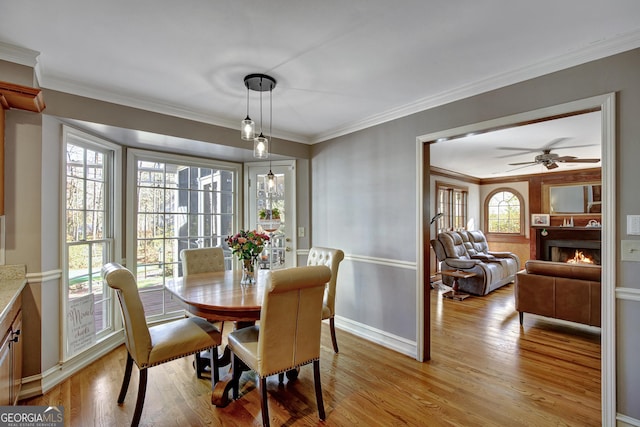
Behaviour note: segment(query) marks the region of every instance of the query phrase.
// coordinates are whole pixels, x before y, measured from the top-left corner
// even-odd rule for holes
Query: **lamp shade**
[[[264,159],[268,158],[269,154],[269,141],[261,132],[260,135],[254,139],[254,157],[257,158]]]
[[[241,136],[242,140],[250,141],[255,139],[255,124],[253,120],[248,116],[241,122]]]
[[[270,168],[268,175],[267,173],[267,187],[268,193],[275,193],[277,188],[277,179],[274,173],[273,173]]]

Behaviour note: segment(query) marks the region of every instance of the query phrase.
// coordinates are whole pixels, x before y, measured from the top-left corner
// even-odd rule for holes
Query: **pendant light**
[[[275,175],[274,174],[271,169],[271,160],[269,160],[269,172],[267,175],[267,189],[269,194],[271,195],[275,193],[277,184]],[[270,98],[270,122],[269,135],[272,135],[272,102],[272,98]]]
[[[249,117],[249,91],[251,90],[260,92],[260,134],[256,137],[253,138],[254,144],[254,158],[265,159],[269,157],[269,139],[263,135],[263,101],[262,92],[269,90],[270,100],[270,119],[269,128],[272,129],[272,91],[276,84],[276,80],[268,75],[262,74],[250,74],[244,77],[244,83],[247,88],[247,117],[243,122],[242,139],[251,140],[249,131],[245,136],[244,125],[247,124],[247,130],[250,126],[249,122],[254,123]],[[252,134],[255,136],[255,126]],[[270,131],[269,136],[272,136]]]
[[[250,118],[249,113],[249,86],[247,86],[247,114],[245,119],[241,123],[241,136],[242,140],[251,141],[255,138],[255,125],[254,121]]]

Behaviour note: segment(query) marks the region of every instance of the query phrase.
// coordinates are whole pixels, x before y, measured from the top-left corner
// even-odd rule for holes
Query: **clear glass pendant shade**
[[[270,170],[268,174],[267,175],[267,187],[268,193],[275,193],[276,191],[277,183],[277,179],[276,177],[271,170]]]
[[[241,136],[242,140],[250,141],[255,139],[255,124],[253,120],[248,116],[241,122]]]
[[[261,132],[260,135],[254,139],[254,157],[257,158],[264,159],[268,158],[269,154],[269,141]]]

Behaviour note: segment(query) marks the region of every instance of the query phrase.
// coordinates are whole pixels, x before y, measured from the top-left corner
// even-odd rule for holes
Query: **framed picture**
[[[550,224],[550,215],[548,214],[532,214],[531,225],[534,226],[549,226]]]

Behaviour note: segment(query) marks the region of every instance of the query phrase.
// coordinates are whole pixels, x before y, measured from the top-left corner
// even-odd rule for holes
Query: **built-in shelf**
[[[4,146],[5,110],[14,109],[18,109],[40,113],[44,110],[45,106],[41,90],[36,88],[0,81],[0,178],[0,216],[4,215],[5,211],[4,206]],[[0,230],[0,239],[4,231]]]
[[[18,109],[35,112],[41,112],[45,109],[45,105],[42,94],[40,89],[4,82],[0,81],[0,104],[3,109]]]

